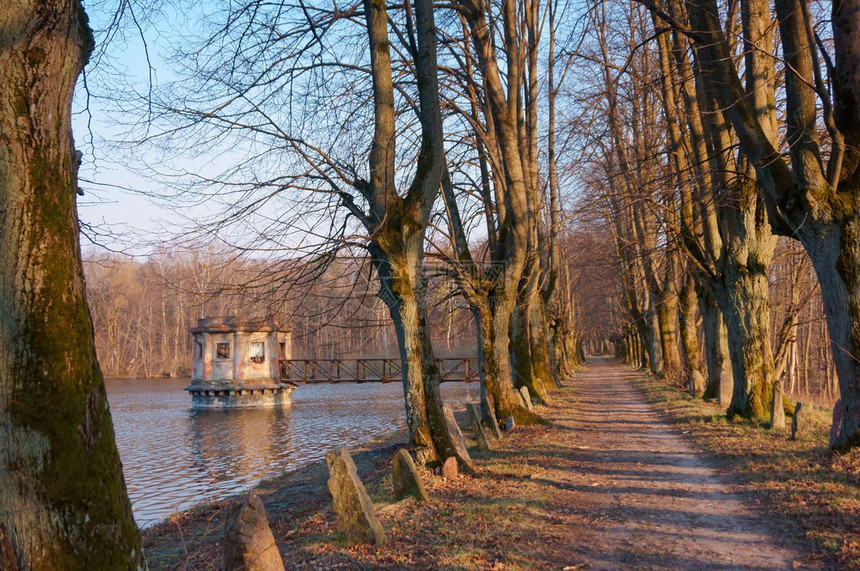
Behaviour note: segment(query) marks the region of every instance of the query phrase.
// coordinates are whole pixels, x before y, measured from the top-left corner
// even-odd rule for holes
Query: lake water
[[[406,425],[401,383],[309,385],[299,387],[293,394],[293,406],[287,409],[248,409],[191,411],[191,396],[182,389],[190,383],[189,379],[123,379],[105,381],[125,477],[137,524],[143,528],[203,501],[218,499],[251,487],[263,479],[285,471],[292,470],[324,457],[327,451],[340,446],[353,447]],[[443,399],[455,406],[468,401],[479,401],[478,383],[443,383],[442,388]]]

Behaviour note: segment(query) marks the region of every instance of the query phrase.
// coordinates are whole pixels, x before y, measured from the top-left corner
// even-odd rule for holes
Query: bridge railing
[[[374,358],[376,359],[298,359],[280,360],[280,381],[296,383],[383,382],[402,382],[402,366],[400,358],[392,359]],[[478,358],[446,358],[435,360],[444,382],[474,382],[479,380]]]

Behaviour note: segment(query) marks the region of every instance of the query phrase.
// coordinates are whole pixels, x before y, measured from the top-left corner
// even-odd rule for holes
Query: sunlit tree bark
[[[388,38],[388,22],[385,3],[381,0],[366,0],[365,5],[371,61],[375,118],[374,135],[369,157],[370,179],[363,191],[369,203],[369,212],[356,212],[371,234],[369,248],[381,282],[380,296],[388,303],[397,333],[403,367],[403,381],[411,446],[422,463],[436,462],[454,456],[465,471],[474,471],[465,447],[449,429],[445,419],[440,391],[441,378],[430,343],[423,278],[424,237],[433,203],[438,195],[444,164],[444,154],[437,74],[435,26],[431,0],[415,0],[415,24],[417,43],[413,48],[419,94],[422,140],[415,177],[403,198],[396,191],[394,146],[396,139],[394,96]]]
[[[520,424],[543,422],[539,417],[522,406],[513,388],[511,321],[517,307],[521,283],[529,258],[529,245],[532,235],[530,223],[529,171],[524,163],[519,127],[522,123],[521,64],[519,55],[516,3],[509,2],[502,6],[501,20],[507,53],[507,91],[499,68],[497,49],[492,39],[489,18],[496,15],[494,7],[482,1],[464,0],[455,5],[468,38],[465,57],[480,69],[481,83],[472,82],[466,87],[473,93],[481,92],[483,105],[478,105],[473,94],[470,121],[478,127],[479,150],[487,150],[488,162],[482,168],[486,187],[492,181],[493,192],[485,197],[485,202],[493,200],[493,206],[486,204],[487,211],[495,211],[495,223],[490,228],[492,249],[488,271],[480,270],[470,251],[450,179],[443,180],[443,190],[454,249],[455,264],[477,323],[483,387],[487,398],[482,399],[482,407],[494,406],[497,418],[513,417]],[[520,363],[531,371],[531,360]],[[520,339],[528,349],[528,336]]]
[[[860,318],[857,283],[858,267],[858,213],[853,205],[860,157],[855,141],[860,140],[857,102],[860,98],[856,67],[860,51],[857,1],[834,2],[831,22],[834,42],[833,58],[821,52],[812,27],[812,20],[806,3],[790,1],[775,2],[786,69],[786,133],[789,152],[786,160],[774,138],[773,114],[762,113],[761,102],[743,88],[731,54],[727,32],[722,29],[717,3],[710,0],[689,1],[690,26],[671,18],[673,25],[694,39],[705,77],[736,133],[745,154],[758,173],[770,220],[776,231],[800,239],[810,256],[820,281],[845,414],[832,447],[847,448],[860,444],[860,366],[858,336]],[[756,32],[768,26],[768,10],[753,2],[742,2],[745,40],[753,46]],[[821,103],[821,117],[829,135],[829,157],[825,163],[817,125],[816,97]],[[825,83],[821,58],[829,57],[832,98]],[[775,59],[763,65],[775,66]]]
[[[95,354],[92,327],[84,292],[76,204],[78,162],[71,135],[71,103],[75,82],[93,48],[92,36],[80,0],[53,2],[6,2],[0,16],[0,213],[0,436],[0,569],[141,569],[144,563],[139,534],[132,517],[116,446],[102,375]]]
[[[769,229],[755,176],[744,161],[736,161],[731,151],[731,135],[711,92],[700,82],[693,88],[693,78],[698,76],[686,60],[685,41],[676,35],[671,50],[667,31],[658,36],[662,76],[662,91],[668,128],[672,161],[682,192],[681,218],[683,243],[690,254],[700,280],[721,309],[728,330],[728,343],[734,375],[734,394],[728,413],[762,417],[769,406],[773,370],[769,334],[769,295],[767,271],[775,243]],[[755,71],[746,76],[746,92],[755,100],[757,112],[771,127],[770,136],[775,136],[774,78],[772,68],[768,68],[768,47],[772,41],[772,29],[762,23],[766,3],[754,6],[749,2],[742,11],[743,27],[754,41],[744,49],[747,68]],[[693,192],[685,188],[689,179],[690,165],[681,148],[691,148],[697,174],[699,205],[693,204]],[[680,3],[672,2],[668,7],[674,19],[682,18]],[[661,19],[653,13],[655,29],[665,29]],[[679,69],[676,76],[670,66],[670,50]],[[686,108],[686,118],[678,111],[682,100]],[[696,210],[703,215],[699,223],[693,218]],[[712,340],[709,345],[713,350],[720,346]],[[703,111],[707,114],[704,120],[696,115]],[[693,135],[686,141],[687,126]],[[713,323],[706,329],[714,334]],[[709,172],[702,172],[706,163]]]

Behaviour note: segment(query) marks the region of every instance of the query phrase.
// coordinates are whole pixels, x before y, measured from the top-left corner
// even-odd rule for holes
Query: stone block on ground
[[[328,488],[333,498],[333,506],[336,514],[338,531],[343,532],[348,542],[364,542],[380,545],[385,543],[386,537],[381,525],[377,518],[373,504],[363,484],[358,476],[356,466],[345,447],[326,453],[326,460],[329,470]]]
[[[470,418],[471,425],[474,432],[478,448],[482,450],[489,450],[489,443],[485,432],[481,423],[481,419],[476,406],[474,403],[467,403],[466,405]]]
[[[518,392],[520,393],[523,404],[529,411],[533,411],[533,407],[530,395],[527,387],[519,387]]]
[[[732,398],[734,383],[732,375],[724,370],[720,373],[719,388],[719,404],[723,406],[729,406],[731,402]]]
[[[423,502],[429,502],[429,497],[411,456],[407,449],[399,449],[394,458],[393,468],[394,499],[399,501],[405,497],[410,495]]]
[[[223,571],[283,571],[284,567],[281,556],[270,528],[263,503],[253,490],[234,506],[223,540],[224,552],[222,567]]]
[[[509,416],[506,421],[505,429],[506,433],[514,429],[516,425],[513,417]]]
[[[465,440],[453,414],[451,407],[446,402],[443,406],[443,413],[448,430],[451,436],[456,454],[460,462],[465,464],[464,469],[474,471],[471,460],[465,445]]]
[[[502,438],[503,435],[495,413],[493,401],[488,394],[487,399],[487,417],[491,436],[498,439]]]
[[[698,370],[694,369],[691,374],[690,381],[690,394],[695,397],[700,398],[704,395],[706,385],[706,381],[702,373]]]
[[[795,406],[791,431],[791,439],[796,440],[797,438],[805,436],[809,429],[809,415],[809,406],[801,402],[797,402]]]
[[[459,474],[458,463],[456,458],[452,456],[446,459],[442,467],[442,477],[446,479],[451,479],[456,478]]]
[[[549,402],[550,396],[548,392],[551,388],[548,383],[544,383],[542,379],[536,377],[535,382],[535,386],[540,387],[544,387],[545,391],[547,391],[545,397],[546,395],[547,402]],[[552,388],[561,388],[554,384]],[[532,404],[534,405],[534,401]]]
[[[778,380],[773,383],[773,397],[771,407],[769,427],[772,429],[783,429],[786,427],[785,418],[785,412],[783,406],[783,385],[782,381]]]

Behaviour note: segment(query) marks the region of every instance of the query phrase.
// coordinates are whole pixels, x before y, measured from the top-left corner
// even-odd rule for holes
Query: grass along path
[[[446,481],[430,472],[422,473],[432,500],[428,506],[412,500],[391,504],[390,462],[404,437],[401,433],[352,453],[390,541],[383,547],[344,544],[337,535],[326,484],[327,473],[323,462],[263,483],[258,488],[287,568],[307,569],[416,568],[480,569],[752,569],[828,568],[830,559],[820,559],[804,542],[782,543],[776,537],[785,535],[785,526],[756,501],[766,497],[760,489],[715,466],[720,457],[700,453],[690,437],[697,431],[675,423],[683,395],[671,390],[664,391],[644,375],[607,360],[593,360],[560,390],[553,393],[554,405],[537,409],[552,423],[547,427],[517,428],[486,453],[471,449],[480,474]],[[144,532],[146,553],[152,569],[220,569],[221,538],[228,502],[216,502],[188,511]],[[661,403],[657,409],[647,399]]]

